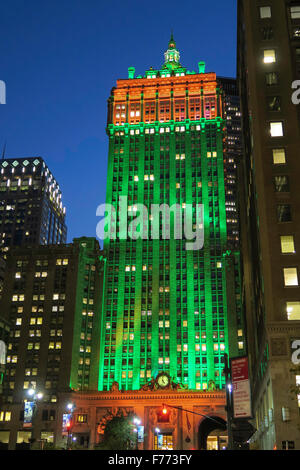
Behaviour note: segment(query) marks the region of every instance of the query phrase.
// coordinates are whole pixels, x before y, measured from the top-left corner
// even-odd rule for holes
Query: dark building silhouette
[[[300,287],[299,283],[300,255],[300,202],[299,181],[300,167],[299,152],[300,146],[299,107],[292,103],[292,82],[300,78],[300,1],[274,0],[238,0],[238,75],[241,103],[244,146],[243,163],[240,168],[241,193],[241,232],[244,267],[243,297],[247,315],[248,339],[252,386],[253,409],[257,431],[252,440],[254,445],[262,449],[300,449],[299,416],[300,401],[295,389],[300,382],[300,372],[294,371],[298,357],[296,351],[300,341]]]

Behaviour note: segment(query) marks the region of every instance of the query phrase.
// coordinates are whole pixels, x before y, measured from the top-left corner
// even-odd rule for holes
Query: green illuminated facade
[[[149,69],[144,75],[134,78],[135,68],[129,67],[128,79],[118,80],[108,102],[108,117],[109,155],[107,185],[107,202],[116,209],[118,234],[120,215],[119,196],[127,197],[127,225],[140,214],[139,204],[146,206],[149,212],[143,220],[143,228],[149,226],[149,237],[132,240],[128,235],[126,239],[104,239],[104,249],[106,263],[100,348],[99,390],[108,390],[115,381],[123,390],[139,390],[161,372],[166,372],[173,382],[192,390],[203,390],[224,387],[222,356],[227,352],[231,357],[245,354],[244,329],[241,307],[239,251],[229,251],[227,232],[231,222],[228,211],[230,196],[225,190],[228,141],[224,93],[214,73],[205,73],[205,64],[199,61],[199,73],[191,72],[179,64],[179,54],[172,36],[165,57],[165,62],[160,70]],[[198,250],[186,250],[186,240],[174,238],[174,216],[170,220],[170,239],[162,239],[163,220],[160,220],[160,240],[151,239],[151,204],[178,204],[183,211],[189,204],[193,204],[192,223],[196,231],[196,204],[204,204],[204,247]],[[107,233],[112,230],[112,224],[107,224]]]

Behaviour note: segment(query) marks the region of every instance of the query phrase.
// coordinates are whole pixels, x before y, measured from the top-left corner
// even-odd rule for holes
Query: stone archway
[[[199,450],[207,450],[207,439],[209,435],[212,431],[218,430],[227,432],[226,431],[227,429],[227,425],[225,420],[217,416],[212,416],[205,418],[201,421],[199,425],[198,436],[198,446]]]

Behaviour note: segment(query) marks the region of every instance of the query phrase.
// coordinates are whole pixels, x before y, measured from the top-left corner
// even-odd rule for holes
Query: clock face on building
[[[170,385],[170,380],[169,376],[165,373],[162,373],[157,376],[157,383],[161,388],[165,388]]]

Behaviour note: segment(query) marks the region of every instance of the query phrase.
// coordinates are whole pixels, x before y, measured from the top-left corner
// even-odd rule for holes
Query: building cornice
[[[103,401],[111,401],[144,400],[197,400],[201,401],[206,400],[225,400],[225,392],[222,391],[218,392],[206,392],[202,393],[190,391],[151,391],[147,392],[141,391],[134,391],[116,392],[107,391],[103,392],[88,393],[76,392],[71,392],[70,395],[76,400]]]

